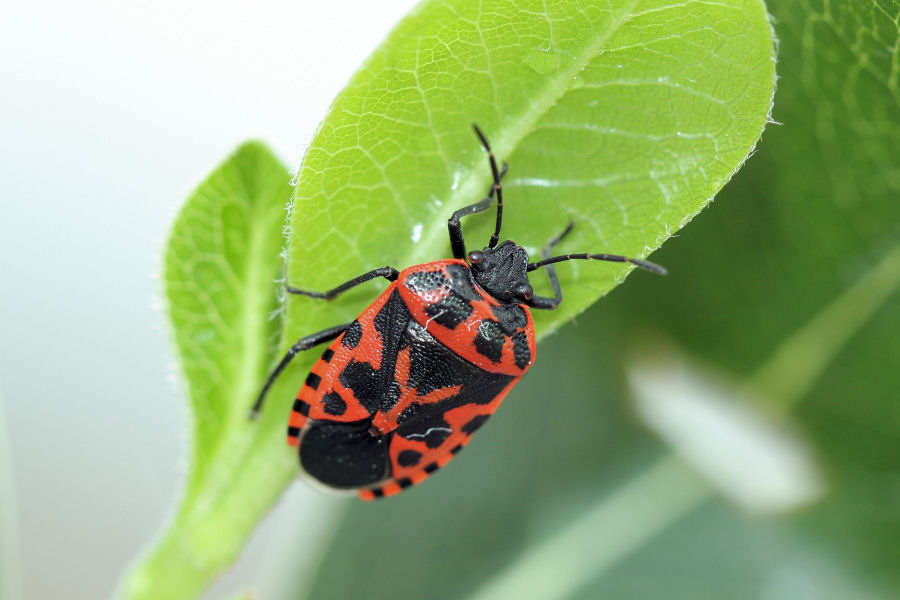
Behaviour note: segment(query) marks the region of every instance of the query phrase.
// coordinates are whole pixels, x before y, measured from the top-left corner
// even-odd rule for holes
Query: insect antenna
[[[667,270],[661,266],[649,261],[610,254],[600,254],[578,253],[552,257],[536,262],[528,264],[527,271],[531,272],[544,266],[556,263],[575,259],[584,260],[599,260],[613,262],[626,262],[646,270],[662,275],[668,274]]]
[[[476,124],[472,124],[473,128],[489,156],[489,160],[494,181],[493,190],[496,194],[497,200],[497,212],[495,230],[488,245],[489,248],[493,248],[498,244],[501,227],[503,207],[501,178],[506,169],[506,164],[503,165],[503,174],[498,168],[494,154],[484,134]]]

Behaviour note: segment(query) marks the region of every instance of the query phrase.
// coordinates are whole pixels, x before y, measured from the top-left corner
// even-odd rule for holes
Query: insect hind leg
[[[338,325],[304,337],[297,341],[288,351],[267,378],[250,412],[250,418],[255,419],[261,410],[267,393],[270,388],[279,375],[299,352],[304,351],[321,344],[335,339],[350,327],[352,323]]]

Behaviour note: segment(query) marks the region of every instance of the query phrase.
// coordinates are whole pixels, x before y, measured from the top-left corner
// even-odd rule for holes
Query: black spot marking
[[[351,361],[340,374],[339,381],[352,391],[354,395],[368,412],[372,414],[380,410],[387,411],[395,405],[400,395],[400,388],[398,383],[392,378],[385,383],[383,373],[379,370],[373,368],[369,363],[363,362]],[[391,367],[391,377],[393,374]]]
[[[396,479],[396,483],[402,488],[400,489],[404,489],[412,485],[412,480],[408,478],[402,478],[397,480]]]
[[[339,375],[339,381],[352,391],[354,395],[370,414],[380,411],[387,411],[394,406],[399,398],[400,390],[399,384],[394,380],[394,370],[399,350],[411,316],[399,293],[394,291],[374,318],[374,326],[380,335],[382,343],[381,348],[382,352],[381,365],[377,369],[367,362],[351,361]]]
[[[424,442],[428,448],[433,449],[440,447],[445,442],[452,432],[448,425],[444,420],[442,414],[432,415],[432,423],[440,423],[444,426],[434,426],[429,428],[423,432],[415,432],[405,431],[401,433],[402,437],[412,440]],[[421,419],[416,424],[420,429],[425,420]]]
[[[368,363],[364,362],[351,361],[339,375],[339,380],[345,387],[350,389],[356,398],[369,413],[374,413],[379,409],[381,393],[379,389],[380,377],[379,372]]]
[[[461,449],[462,451],[463,446],[462,444],[458,444],[451,449],[451,454],[457,454]]]
[[[517,330],[527,326],[527,318],[524,310],[521,306],[517,305],[506,306],[502,305],[491,306],[491,309],[499,325],[503,330],[506,335],[513,335]]]
[[[403,344],[403,340],[411,315],[406,305],[398,291],[394,291],[373,320],[376,330],[380,333],[382,340],[382,357],[381,366],[378,372],[380,379],[378,385],[378,409],[384,412],[389,411],[397,403],[401,392],[399,384],[394,378],[398,351]]]
[[[490,415],[478,415],[465,424],[461,429],[462,432],[468,434],[472,434],[480,428],[488,419]]]
[[[373,321],[375,328],[382,336],[384,345],[395,345],[399,343],[399,338],[405,329],[406,323],[410,316],[405,304],[398,292],[394,291],[376,315]],[[394,340],[394,344],[391,344],[390,340]]]
[[[304,384],[315,390],[317,389],[321,381],[321,377],[316,374],[312,372],[308,374]]]
[[[426,274],[435,277],[434,287],[426,288],[430,291],[442,287],[450,286],[450,293],[443,299],[426,307],[425,310],[426,314],[439,324],[452,330],[467,319],[473,312],[472,302],[483,299],[475,289],[470,269],[461,265],[450,265],[446,267],[451,279],[449,280],[439,273],[430,272]],[[425,280],[416,282],[417,286],[424,289]],[[442,282],[437,286],[436,279],[439,275]]]
[[[414,402],[406,407],[397,417],[396,421],[398,426],[404,423],[415,416],[419,411],[422,406]]]
[[[408,386],[416,388],[418,395],[425,395],[442,388],[461,386],[459,393],[441,402],[441,406],[450,407],[465,403],[474,402],[480,404],[490,402],[509,381],[508,376],[488,373],[462,358],[440,343],[419,324],[411,320],[408,325],[404,342],[409,344],[411,363]],[[421,432],[431,427],[449,427],[442,419],[428,425]],[[404,410],[404,417],[413,419],[412,413],[408,414]],[[413,404],[409,407],[418,409],[420,405]],[[432,409],[428,408],[426,412],[430,414]]]
[[[441,271],[425,271],[410,274],[406,279],[405,286],[415,293],[432,292],[441,288],[449,286],[450,283]]]
[[[449,432],[450,426],[444,418],[446,408],[445,401],[435,405],[430,405],[418,406],[419,410],[413,414],[409,422],[398,428],[397,434],[409,440],[422,441],[434,431],[444,431]]]
[[[387,389],[386,389],[382,398],[380,407],[382,411],[386,412],[395,406],[401,395],[401,389],[399,383],[395,380],[391,379]]]
[[[356,347],[361,339],[362,335],[362,329],[361,325],[358,321],[354,321],[343,335],[342,340],[343,345],[352,349]]]
[[[473,313],[473,308],[470,302],[452,293],[438,302],[426,306],[425,311],[437,323],[449,329],[455,329],[458,325],[466,320]]]
[[[430,463],[430,464],[425,467],[424,466],[424,471],[429,474],[430,474],[439,469],[439,466],[435,463]]]
[[[418,464],[422,456],[420,452],[413,450],[404,450],[397,456],[397,463],[403,467],[411,467]]]
[[[300,429],[296,427],[290,426],[287,431],[288,436],[294,438],[298,437],[300,430]]]
[[[342,416],[346,411],[347,405],[343,398],[336,392],[333,391],[323,397],[324,403],[324,412],[336,416]]]
[[[449,429],[441,429],[433,428],[425,434],[423,440],[428,448],[433,449],[440,447],[452,433]]]
[[[299,450],[300,462],[305,471],[326,485],[337,488],[357,488],[371,485],[390,476],[390,464],[388,451],[391,435],[373,435],[370,431],[372,424],[372,418],[345,424],[331,421],[314,421],[303,437]]]
[[[324,362],[329,363],[331,360],[334,354],[333,349],[332,351],[330,348],[325,350],[321,357],[321,358]]]
[[[451,278],[451,285],[454,292],[462,298],[470,301],[481,300],[482,296],[477,292],[474,286],[474,281],[470,269],[461,265],[448,265],[446,268]]]
[[[382,488],[372,488],[371,491],[374,497],[377,498],[383,497],[384,493]]]
[[[299,399],[295,399],[293,406],[293,411],[298,413],[304,416],[308,416],[311,407],[309,403]]]
[[[478,352],[495,363],[500,362],[505,341],[505,337],[501,328],[497,322],[489,320],[484,320],[479,328],[479,332],[475,339],[475,347]]]
[[[532,355],[528,343],[528,339],[525,332],[519,332],[513,336],[513,353],[516,366],[523,369],[530,365],[532,361]]]

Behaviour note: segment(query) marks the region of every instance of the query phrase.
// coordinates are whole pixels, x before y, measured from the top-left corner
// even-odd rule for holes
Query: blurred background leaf
[[[884,261],[900,245],[900,81],[898,26],[900,6],[897,2],[831,3],[822,1],[772,4],[780,44],[779,81],[774,118],[784,124],[769,128],[757,154],[696,222],[653,257],[673,272],[665,280],[639,274],[560,333],[541,344],[539,361],[487,429],[470,444],[465,458],[424,486],[378,504],[350,504],[314,582],[296,582],[312,598],[370,597],[458,598],[487,591],[498,576],[622,490],[639,483],[660,464],[683,476],[641,503],[614,528],[590,530],[592,543],[567,550],[597,558],[595,570],[559,598],[891,598],[900,594],[900,406],[898,402],[900,344],[896,262]],[[622,373],[632,351],[646,337],[667,339],[673,346],[750,387],[774,407],[793,407],[779,418],[798,431],[824,474],[824,498],[812,506],[780,517],[750,517],[717,497],[640,425],[629,404]],[[852,314],[827,311],[876,268],[882,275],[881,302],[871,306],[871,318],[855,323]],[[786,343],[811,327],[847,327],[847,339],[825,349],[823,369],[809,371],[810,357]],[[664,515],[652,535],[638,539],[644,519]],[[682,511],[665,512],[678,497],[689,499]],[[551,577],[567,565],[550,565],[544,575]],[[779,415],[769,407],[749,406],[750,410]]]

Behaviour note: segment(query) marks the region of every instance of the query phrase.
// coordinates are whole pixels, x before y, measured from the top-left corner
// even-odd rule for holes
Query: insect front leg
[[[481,212],[488,209],[493,205],[495,193],[498,200],[498,209],[496,229],[488,246],[493,247],[496,243],[502,218],[502,210],[501,181],[508,171],[508,166],[505,162],[498,171],[493,153],[482,132],[475,126],[475,130],[489,154],[489,158],[493,179],[491,186],[485,198],[478,202],[455,211],[448,221],[448,227],[453,254],[455,259],[465,259],[467,255],[460,222],[462,217]]]
[[[288,351],[268,377],[253,406],[250,415],[251,419],[255,419],[261,410],[266,395],[269,389],[282,371],[287,367],[290,362],[299,352],[304,351],[321,344],[335,339],[350,327],[352,323],[348,323],[333,327],[302,338],[295,343]]]

